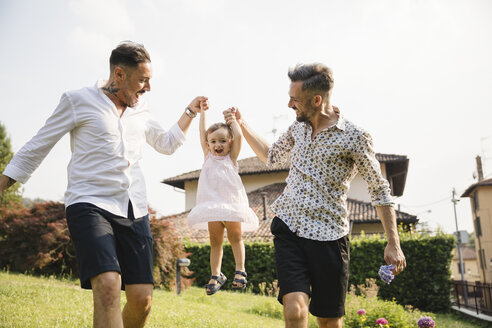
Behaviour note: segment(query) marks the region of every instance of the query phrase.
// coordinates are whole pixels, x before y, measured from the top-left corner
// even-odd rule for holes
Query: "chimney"
[[[481,157],[480,156],[476,156],[476,164],[477,168],[478,180],[479,182],[483,180],[484,179],[482,165]]]
[[[261,193],[263,200],[263,209],[264,213],[263,220],[267,220],[267,207],[266,203],[267,204],[266,200],[267,192],[261,192]]]

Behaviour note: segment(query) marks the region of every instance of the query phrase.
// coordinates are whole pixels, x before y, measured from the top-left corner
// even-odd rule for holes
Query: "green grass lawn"
[[[42,278],[19,274],[0,272],[0,328],[19,328],[92,327],[92,291],[81,290],[77,281],[63,280],[52,278]],[[194,287],[186,290],[178,297],[175,292],[154,290],[152,314],[146,327],[215,328],[268,327],[283,327],[282,308],[275,298],[244,293],[238,293],[221,291],[214,296],[206,296],[203,289]],[[436,327],[457,328],[479,328],[488,326],[472,320],[450,314],[429,314],[436,320]],[[350,296],[347,305],[347,318],[368,300],[362,298]],[[408,314],[414,324],[405,327],[417,327],[415,319],[419,317],[421,313],[412,312]],[[316,327],[314,318],[310,318],[310,327]],[[391,304],[383,304],[386,310],[397,305]],[[122,293],[122,304],[124,304],[124,293]],[[403,312],[397,309],[396,313]]]

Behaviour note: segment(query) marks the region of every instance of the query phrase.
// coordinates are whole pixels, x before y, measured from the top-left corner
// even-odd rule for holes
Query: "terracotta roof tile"
[[[462,246],[461,251],[462,249],[462,256],[463,260],[476,260],[477,258],[475,248],[467,246]],[[454,260],[458,261],[459,259],[459,255],[457,251],[457,248],[454,248],[453,253],[454,254],[453,259]]]

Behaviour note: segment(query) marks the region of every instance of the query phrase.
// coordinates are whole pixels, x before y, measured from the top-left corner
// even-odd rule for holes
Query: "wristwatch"
[[[197,117],[196,116],[197,114],[192,110],[188,107],[186,107],[185,111],[186,115],[190,117],[191,118]]]

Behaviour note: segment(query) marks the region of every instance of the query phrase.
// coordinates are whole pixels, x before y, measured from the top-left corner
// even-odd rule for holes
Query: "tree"
[[[7,165],[10,161],[14,155],[11,149],[10,139],[7,135],[7,131],[4,125],[0,121],[0,173],[3,172]],[[0,196],[0,205],[9,206],[12,204],[18,204],[22,202],[22,198],[21,193],[20,186],[17,182],[7,190],[3,192]]]

